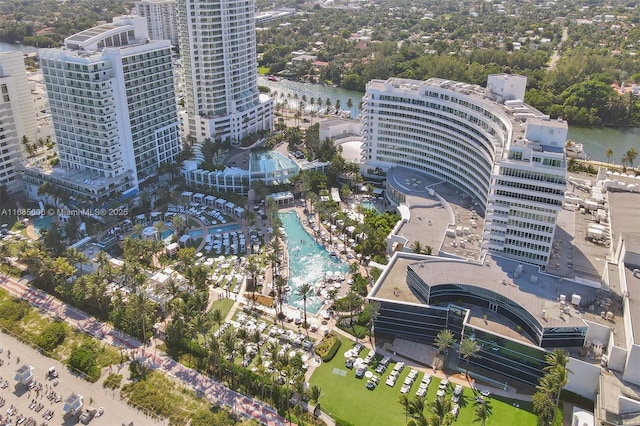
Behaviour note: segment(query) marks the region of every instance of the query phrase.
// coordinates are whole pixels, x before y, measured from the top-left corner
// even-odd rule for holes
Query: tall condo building
[[[176,20],[176,0],[143,0],[136,3],[136,10],[138,15],[146,19],[150,38],[152,40],[169,40],[173,46],[177,46],[178,42],[178,34]]]
[[[273,125],[273,102],[268,96],[259,93],[257,85],[256,41],[255,26],[255,0],[177,0],[179,43],[184,75],[184,88],[187,113],[185,132],[198,140],[211,139],[228,140],[234,144],[249,133],[265,129],[271,129]]]
[[[36,140],[37,126],[34,105],[28,83],[23,54],[19,52],[0,52],[0,185],[4,185],[8,193],[13,194],[21,191],[20,172],[20,166],[23,158],[21,145],[23,138],[32,143]]]
[[[362,125],[363,145],[362,173],[366,177],[381,179],[391,167],[404,167],[429,174],[452,184],[470,196],[477,210],[485,213],[485,227],[482,238],[484,249],[525,262],[545,267],[550,257],[557,216],[562,207],[565,188],[566,161],[563,149],[567,134],[567,122],[550,119],[523,102],[527,78],[517,75],[498,74],[489,76],[487,88],[458,82],[433,78],[426,81],[401,79],[375,80],[368,83],[364,99]]]
[[[24,188],[33,197],[33,187],[45,180],[63,186],[70,195],[77,195],[95,200],[111,200],[135,194],[140,184],[155,174],[161,164],[174,162],[179,150],[179,126],[175,98],[170,46],[170,41],[149,41],[146,20],[140,17],[125,16],[114,18],[112,23],[91,28],[67,38],[63,49],[40,49],[39,54],[49,100],[61,167],[50,170],[34,169],[27,171],[32,188]]]

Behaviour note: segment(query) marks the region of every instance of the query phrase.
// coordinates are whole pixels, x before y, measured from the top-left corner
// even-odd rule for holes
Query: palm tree
[[[353,100],[350,98],[348,98],[347,101],[347,107],[350,112],[351,112],[351,111],[353,107]]]
[[[552,353],[546,355],[545,360],[549,365],[543,368],[548,373],[540,379],[540,384],[539,389],[544,390],[554,397],[555,401],[555,407],[551,424],[555,424],[555,420],[557,409],[559,405],[561,393],[564,387],[568,384],[570,370],[566,367],[570,359],[562,349],[555,349]]]
[[[135,293],[132,299],[133,310],[139,318],[142,330],[143,353],[146,347],[147,337],[146,333],[147,327],[155,322],[155,319],[150,317],[155,313],[155,304],[151,302],[145,292],[142,289]]]
[[[156,239],[158,240],[162,240],[162,234],[168,229],[163,221],[158,221],[153,224],[156,232]]]
[[[403,406],[405,417],[405,424],[407,421],[407,419],[409,415],[409,406],[410,402],[409,398],[407,394],[401,394],[399,398],[398,403]]]
[[[69,248],[65,251],[64,255],[71,265],[79,265],[80,273],[83,273],[83,265],[89,262],[88,257],[82,252],[76,248]]]
[[[453,333],[447,329],[439,331],[436,337],[434,342],[438,350],[438,354],[444,355],[443,362],[443,369],[446,359],[449,348],[451,348],[455,342],[455,339]]]
[[[302,298],[303,302],[304,322],[303,326],[307,329],[307,334],[308,334],[307,311],[306,307],[307,303],[307,299],[313,295],[313,287],[310,283],[306,282],[299,286],[295,293],[298,296]]]
[[[476,357],[478,352],[481,350],[481,347],[477,345],[473,339],[466,337],[460,341],[460,347],[459,351],[461,356],[466,360],[466,365],[465,376],[468,380],[469,359],[472,357]]]
[[[451,411],[452,411],[452,403],[451,399],[443,397],[438,397],[432,402],[428,406],[431,413],[429,420],[429,424],[435,426],[448,426],[452,424],[455,418]]]
[[[632,148],[629,148],[626,154],[630,167],[633,167],[633,164],[635,160],[638,155],[638,151],[634,147],[630,147]]]
[[[626,164],[631,162],[627,154],[623,154],[621,158],[621,163],[624,169],[625,166],[626,168]]]
[[[422,252],[422,244],[418,241],[414,241],[411,245],[411,247],[410,247],[413,252],[419,254]]]
[[[177,214],[175,215],[174,215],[171,221],[172,225],[174,228],[177,237],[181,236],[183,234],[186,223],[185,219],[181,214]]]
[[[338,115],[340,113],[341,103],[340,99],[337,99],[335,103],[335,114]]]
[[[413,399],[409,401],[409,405],[408,406],[409,412],[412,417],[417,418],[424,417],[425,399],[420,397],[416,395]]]
[[[371,301],[365,305],[363,311],[364,315],[368,318],[369,337],[370,343],[372,343],[372,339],[374,332],[374,327],[375,321],[379,315],[380,307],[380,303],[375,301]]]
[[[611,163],[611,158],[613,157],[614,153],[614,151],[612,147],[608,147],[605,152],[605,154],[607,158],[607,162],[610,163]]]
[[[251,280],[251,284],[252,298],[255,302],[255,292],[257,288],[257,274],[260,269],[259,260],[256,255],[252,255],[248,257],[248,260],[244,269],[249,273]]]
[[[480,426],[485,426],[488,419],[491,415],[492,411],[491,407],[487,401],[483,403],[476,403],[474,409],[474,417],[473,422],[480,422]]]
[[[354,321],[353,319],[356,308],[361,305],[362,301],[361,297],[351,288],[348,292],[345,298],[345,302],[349,308],[350,314],[349,320],[352,325]]]

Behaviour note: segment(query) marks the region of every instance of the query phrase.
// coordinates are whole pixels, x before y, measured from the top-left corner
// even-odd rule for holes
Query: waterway
[[[640,153],[640,128],[598,128],[569,126],[568,139],[584,145],[584,149],[592,160],[607,161],[605,153],[608,147],[612,147],[614,151],[613,162],[620,164],[620,160],[630,147],[635,147]],[[351,118],[356,118],[360,111],[358,106],[363,96],[362,93],[346,90],[341,88],[293,81],[280,78],[276,83],[263,76],[258,76],[258,85],[266,86],[278,93],[278,102],[282,102],[281,94],[292,95],[286,99],[290,107],[296,108],[295,93],[300,98],[305,95],[308,103],[312,96],[315,100],[323,99],[322,106],[316,106],[316,109],[325,108],[324,103],[328,97],[334,106],[336,99],[341,99],[341,110],[346,110],[348,99],[352,100],[353,106],[351,110]]]
[[[19,51],[25,53],[32,53],[37,51],[38,50],[34,47],[20,44],[15,44],[3,42],[0,42],[0,52],[17,51]]]
[[[356,118],[360,112],[359,105],[364,94],[359,92],[351,91],[336,87],[326,86],[319,84],[304,83],[285,79],[278,79],[278,81],[271,81],[263,76],[258,76],[258,85],[268,87],[273,92],[277,92],[277,102],[283,102],[282,94],[285,94],[288,105],[292,108],[297,108],[297,103],[294,97],[297,93],[299,100],[303,95],[306,96],[308,107],[312,97],[317,101],[322,98],[322,105],[316,105],[314,109],[318,110],[326,108],[325,103],[328,97],[334,107],[338,98],[341,105],[340,109],[346,112],[349,98],[353,105],[350,110],[352,118]]]
[[[621,165],[621,158],[632,146],[640,153],[640,128],[636,127],[610,128],[598,128],[569,126],[568,133],[568,140],[584,144],[583,148],[591,160],[608,162],[605,152],[610,146],[613,150],[614,154],[610,161]]]

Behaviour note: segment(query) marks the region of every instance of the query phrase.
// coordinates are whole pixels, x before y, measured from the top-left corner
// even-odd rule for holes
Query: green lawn
[[[226,318],[231,309],[235,302],[234,300],[224,298],[226,299],[219,300],[212,302],[210,310],[212,310],[216,309],[220,310],[222,318]]]
[[[363,425],[372,426],[400,426],[406,424],[404,410],[398,402],[401,386],[410,369],[405,367],[393,388],[386,385],[385,381],[394,364],[390,365],[384,374],[380,376],[380,384],[372,392],[366,389],[366,379],[355,379],[355,370],[347,369],[344,364],[344,352],[352,346],[353,342],[341,337],[342,344],[338,353],[330,363],[324,363],[314,371],[310,381],[312,385],[318,385],[322,391],[320,402],[323,410],[332,416],[349,422],[357,426]],[[531,426],[537,425],[537,418],[531,411],[531,404],[517,401],[519,408],[513,407],[514,400],[490,398],[493,414],[486,424],[490,426],[506,425]],[[473,425],[473,410],[474,396],[471,388],[465,388],[460,404],[460,413],[455,424],[462,425]],[[426,401],[434,401],[440,380],[434,377],[429,386]],[[423,374],[420,372],[408,395],[410,399],[414,398]],[[334,368],[346,373],[346,376],[334,373]],[[366,349],[360,354],[364,358],[367,353]],[[448,392],[453,393],[451,387]]]

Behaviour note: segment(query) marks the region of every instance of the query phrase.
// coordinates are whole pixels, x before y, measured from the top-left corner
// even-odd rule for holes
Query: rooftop
[[[476,262],[460,259],[421,256],[407,253],[397,253],[371,292],[369,297],[394,301],[401,303],[422,303],[406,284],[407,267],[411,267],[416,274],[426,283],[432,286],[451,284],[462,284],[487,289],[515,301],[539,321],[545,327],[581,327],[585,325],[584,319],[611,327],[611,322],[600,317],[600,309],[596,307],[605,300],[605,296],[599,288],[591,287],[539,272],[537,267],[526,265],[504,258],[486,256],[484,262]],[[486,327],[495,332],[504,333],[505,322],[497,318],[493,323],[489,322]],[[580,296],[579,305],[572,305],[572,295]]]
[[[69,37],[64,42],[70,42],[81,43],[91,39],[97,36],[103,35],[117,28],[116,26],[111,23],[100,25],[84,30]]]

